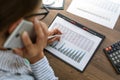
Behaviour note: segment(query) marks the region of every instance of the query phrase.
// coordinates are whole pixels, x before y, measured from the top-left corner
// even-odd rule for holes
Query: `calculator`
[[[120,41],[119,41],[115,43],[114,43],[111,45],[103,49],[103,50],[108,58],[109,60],[112,64],[118,74],[120,74]]]

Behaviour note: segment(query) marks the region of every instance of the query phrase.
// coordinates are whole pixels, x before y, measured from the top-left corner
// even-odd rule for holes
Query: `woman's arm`
[[[54,72],[50,65],[49,64],[49,63],[46,57],[45,57],[43,58],[39,61],[33,64],[31,64],[31,68],[34,74],[34,75],[37,79],[38,80],[58,80],[57,76],[56,78]]]
[[[21,36],[22,39],[24,44],[24,48],[18,49],[19,48],[15,49],[14,48],[14,52],[19,55],[23,57],[28,59],[31,65],[31,67],[35,77],[36,77],[37,80],[56,80],[59,78],[55,77],[54,72],[50,66],[46,57],[45,56],[43,51],[47,44],[48,40],[48,31],[47,27],[44,23],[40,22],[35,18],[34,23],[33,21],[35,31],[36,33],[36,42],[34,43],[33,44],[29,37],[27,33],[27,32],[24,31],[22,35]],[[56,39],[52,39],[52,41],[50,39],[50,43],[54,41],[59,39],[57,37]]]

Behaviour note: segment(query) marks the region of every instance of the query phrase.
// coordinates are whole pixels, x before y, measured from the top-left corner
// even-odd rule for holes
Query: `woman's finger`
[[[55,41],[59,41],[60,39],[60,37],[55,37],[53,38],[47,41],[49,42],[46,43],[50,44],[54,42]]]
[[[24,46],[27,50],[30,50],[33,44],[32,43],[31,39],[30,39],[28,34],[25,30],[22,35],[22,39]]]
[[[45,36],[46,38],[48,35],[48,29],[46,24],[42,22],[40,22],[40,25],[42,29]]]
[[[56,28],[51,31],[49,31],[48,35],[51,36],[49,35],[61,34],[62,34],[61,31]]]
[[[37,38],[36,40],[37,40],[38,45],[40,45],[40,41],[44,36],[44,34],[42,29],[40,25],[38,20],[37,19],[36,17],[34,20],[34,24],[33,22],[35,30]]]

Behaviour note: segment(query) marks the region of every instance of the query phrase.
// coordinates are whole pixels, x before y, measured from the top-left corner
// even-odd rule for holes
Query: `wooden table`
[[[106,36],[105,40],[103,42],[100,47],[95,54],[91,60],[89,64],[83,73],[80,73],[82,72],[76,70],[76,69],[65,63],[63,61],[52,55],[46,51],[45,52],[46,55],[50,63],[50,64],[53,68],[57,77],[59,77],[59,80],[120,80],[120,75],[117,74],[113,68],[105,55],[103,51],[103,47],[104,48],[115,42],[120,40],[120,16],[119,18],[114,29],[112,30],[100,25],[85,19],[84,18],[73,15],[67,12],[66,11],[68,7],[71,2],[71,0],[65,0],[65,6],[64,10],[50,10],[50,11],[49,15],[42,21],[44,22],[48,25],[50,25],[50,24],[58,12],[59,13],[60,13],[80,23],[85,26],[94,30],[100,33],[101,33]],[[3,36],[0,39],[0,45],[2,45],[2,44],[5,40],[4,32],[7,30],[4,30],[0,32],[0,36]]]
[[[84,18],[73,15],[67,12],[66,11],[68,7],[71,2],[71,0],[66,0],[65,2],[65,6],[64,10],[50,10],[50,12],[48,16],[43,20],[47,25],[51,25],[50,24],[58,12],[59,13],[60,13],[80,23],[83,25],[87,26],[87,27],[92,29],[106,36],[105,40],[103,42],[100,47],[95,54],[87,67],[83,73],[80,72],[76,70],[76,69],[65,63],[63,61],[52,55],[50,54],[52,53],[46,52],[46,56],[47,56],[51,66],[52,66],[55,72],[56,76],[60,77],[59,78],[59,80],[120,80],[120,75],[117,74],[111,65],[103,51],[103,47],[104,48],[115,42],[120,40],[120,16],[115,27],[112,31],[112,29],[109,29],[103,26],[90,21],[85,19]]]

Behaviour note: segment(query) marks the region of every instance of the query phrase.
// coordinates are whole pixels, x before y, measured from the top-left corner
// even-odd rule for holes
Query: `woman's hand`
[[[48,36],[50,36],[60,34],[61,35],[63,33],[59,32],[61,31],[57,29],[57,28],[55,29],[54,29],[48,32]],[[53,37],[55,38],[48,39],[47,44],[50,44],[54,42],[55,41],[59,41],[60,39],[60,37]]]
[[[13,50],[15,53],[23,57],[28,59],[30,62],[30,63],[34,63],[43,58],[44,56],[44,52],[43,51],[47,44],[48,32],[48,31],[47,27],[44,23],[40,22],[35,18],[34,22],[33,22],[36,34],[36,42],[35,43],[31,43],[33,42],[31,41],[29,36],[28,36],[27,32],[24,31],[21,37],[23,41],[24,45],[24,48],[20,49],[18,49],[18,48]]]
[[[20,22],[24,19],[21,19],[15,22],[15,23],[8,27],[10,27],[8,30],[8,34],[11,34],[13,31],[18,25],[19,23],[20,25]],[[57,29],[58,28],[54,29],[48,32],[48,36],[50,36],[58,34],[63,34]],[[55,37],[51,39],[48,39],[47,44],[50,44],[54,42],[55,41],[59,41],[60,39],[60,37]],[[32,21],[34,21],[34,19],[29,20]],[[45,26],[46,26],[46,25],[45,24]]]

